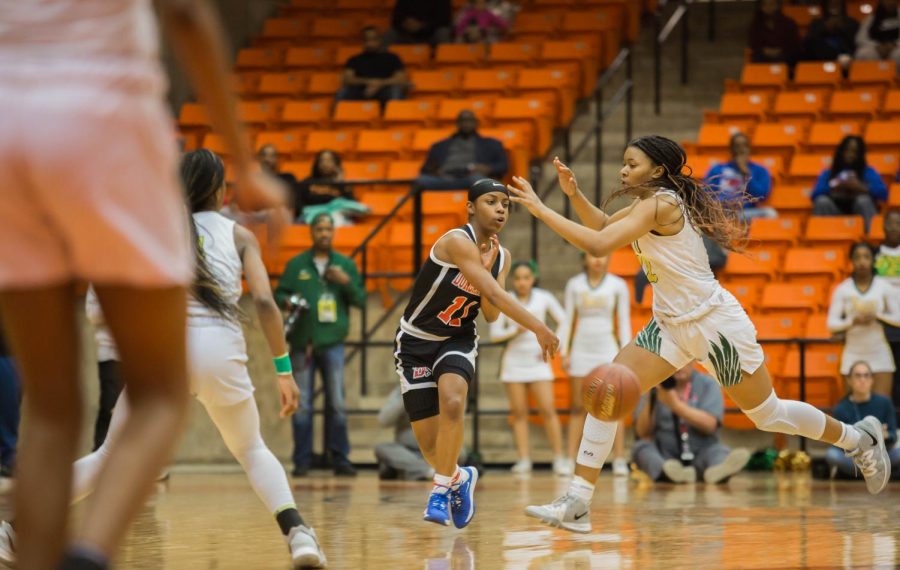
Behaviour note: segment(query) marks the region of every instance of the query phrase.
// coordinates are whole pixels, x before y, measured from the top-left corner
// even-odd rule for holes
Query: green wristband
[[[288,353],[283,354],[283,355],[273,358],[273,362],[277,373],[280,374],[288,374],[292,373],[292,367],[290,358]]]

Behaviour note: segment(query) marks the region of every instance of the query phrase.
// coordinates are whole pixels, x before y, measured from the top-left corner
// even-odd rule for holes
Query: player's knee
[[[793,426],[787,421],[787,415],[784,402],[777,397],[773,392],[762,404],[751,410],[744,410],[745,413],[759,430],[769,432],[774,432],[785,433],[790,435],[794,434]]]
[[[539,406],[539,412],[543,420],[547,421],[553,418],[556,414],[555,408],[552,403]]]
[[[600,420],[592,416],[588,415],[586,418],[583,430],[583,439],[589,442],[596,444],[607,442],[614,438],[618,426],[617,422],[608,422]]]
[[[528,417],[528,412],[527,408],[522,407],[522,408],[517,407],[511,409],[511,414],[514,421],[518,422],[523,421],[527,421]]]
[[[448,418],[455,420],[460,420],[463,418],[465,407],[465,398],[463,394],[449,394],[441,396],[440,407],[441,414]]]

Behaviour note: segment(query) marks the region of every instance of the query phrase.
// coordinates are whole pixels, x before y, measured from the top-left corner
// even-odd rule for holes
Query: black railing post
[[[595,90],[595,102],[596,116],[594,126],[595,159],[594,170],[594,192],[595,204],[600,204],[600,200],[602,193],[602,132],[603,110],[603,90],[601,84]]]
[[[417,276],[421,268],[422,258],[422,232],[423,228],[422,215],[422,199],[423,189],[414,186],[413,191],[413,243],[412,247],[413,261],[413,271]]]
[[[367,395],[367,359],[368,345],[364,343],[360,357],[360,389],[363,396]],[[366,301],[361,312],[361,340],[365,341],[367,337],[367,329],[368,321],[367,317],[368,309],[368,301]],[[361,267],[363,286],[367,287],[367,247],[363,247],[361,254]]]
[[[661,114],[661,41],[660,39],[662,14],[661,7],[658,7],[654,15],[654,68],[653,72],[654,90],[654,111],[657,116]]]
[[[630,46],[629,48],[626,64],[626,79],[631,86],[628,91],[626,98],[625,129],[625,146],[632,139],[633,119],[632,112],[633,114],[633,54]]]
[[[798,339],[799,349],[799,379],[800,383],[799,388],[799,398],[801,402],[806,402],[806,365],[805,361],[806,347],[805,339]],[[806,438],[802,437],[800,439],[800,447],[802,451],[806,452]]]
[[[708,0],[708,41],[714,42],[716,37],[715,18],[715,0]]]
[[[682,85],[687,85],[688,81],[688,57],[689,35],[690,0],[683,0],[682,7],[683,5],[685,11],[681,19],[682,31],[681,60],[681,81]]]
[[[538,260],[538,240],[538,233],[540,225],[539,225],[536,217],[528,215],[531,221],[531,240],[530,247],[531,257],[536,263]],[[530,171],[530,181],[533,188],[537,188],[540,178],[541,170],[539,166],[532,164]]]

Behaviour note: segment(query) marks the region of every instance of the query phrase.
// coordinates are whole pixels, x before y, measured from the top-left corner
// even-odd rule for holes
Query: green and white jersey
[[[631,244],[653,289],[653,313],[663,318],[683,318],[707,306],[720,287],[710,267],[706,250],[701,235],[692,225],[682,201],[674,191],[667,189],[660,189],[655,196],[665,195],[673,197],[680,205],[685,218],[683,228],[677,234],[665,236],[650,232]]]

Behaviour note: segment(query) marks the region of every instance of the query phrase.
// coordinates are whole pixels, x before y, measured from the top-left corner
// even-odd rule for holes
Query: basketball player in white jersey
[[[18,466],[17,502],[20,567],[35,570],[61,568],[104,568],[170,454],[187,412],[187,374],[185,349],[186,285],[192,281],[190,241],[177,179],[174,130],[164,102],[165,78],[158,61],[157,31],[150,0],[4,0],[0,4],[0,107],[6,111],[0,124],[0,240],[9,246],[0,249],[0,314],[22,374],[26,408]],[[131,395],[132,411],[104,467],[71,546],[64,556],[71,473],[81,422],[79,327],[76,319],[78,282],[93,281],[122,357],[122,375]],[[252,153],[237,122],[219,26],[207,1],[157,0],[175,48],[233,156],[241,206],[246,210],[283,204],[283,190],[277,181],[253,170]]]
[[[631,141],[625,151],[621,173],[623,188],[613,196],[624,194],[635,199],[631,205],[610,216],[585,200],[570,169],[556,160],[560,183],[585,226],[573,222],[544,206],[527,181],[515,176],[515,186],[510,186],[511,197],[573,245],[593,255],[604,255],[631,243],[654,290],[653,319],[614,359],[635,372],[645,393],[693,359],[698,359],[760,430],[801,436],[826,442],[846,450],[865,477],[870,494],[882,492],[891,474],[880,421],[870,416],[851,426],[840,422],[807,403],[780,399],[775,393],[754,326],[736,299],[717,282],[711,271],[701,237],[701,230],[727,249],[743,236],[739,202],[720,201],[706,186],[682,173],[686,160],[685,151],[674,142],[659,136],[644,136]],[[589,505],[599,471],[610,452],[617,424],[587,416],[574,477],[567,493],[549,505],[527,507],[526,514],[575,532],[590,532]]]

